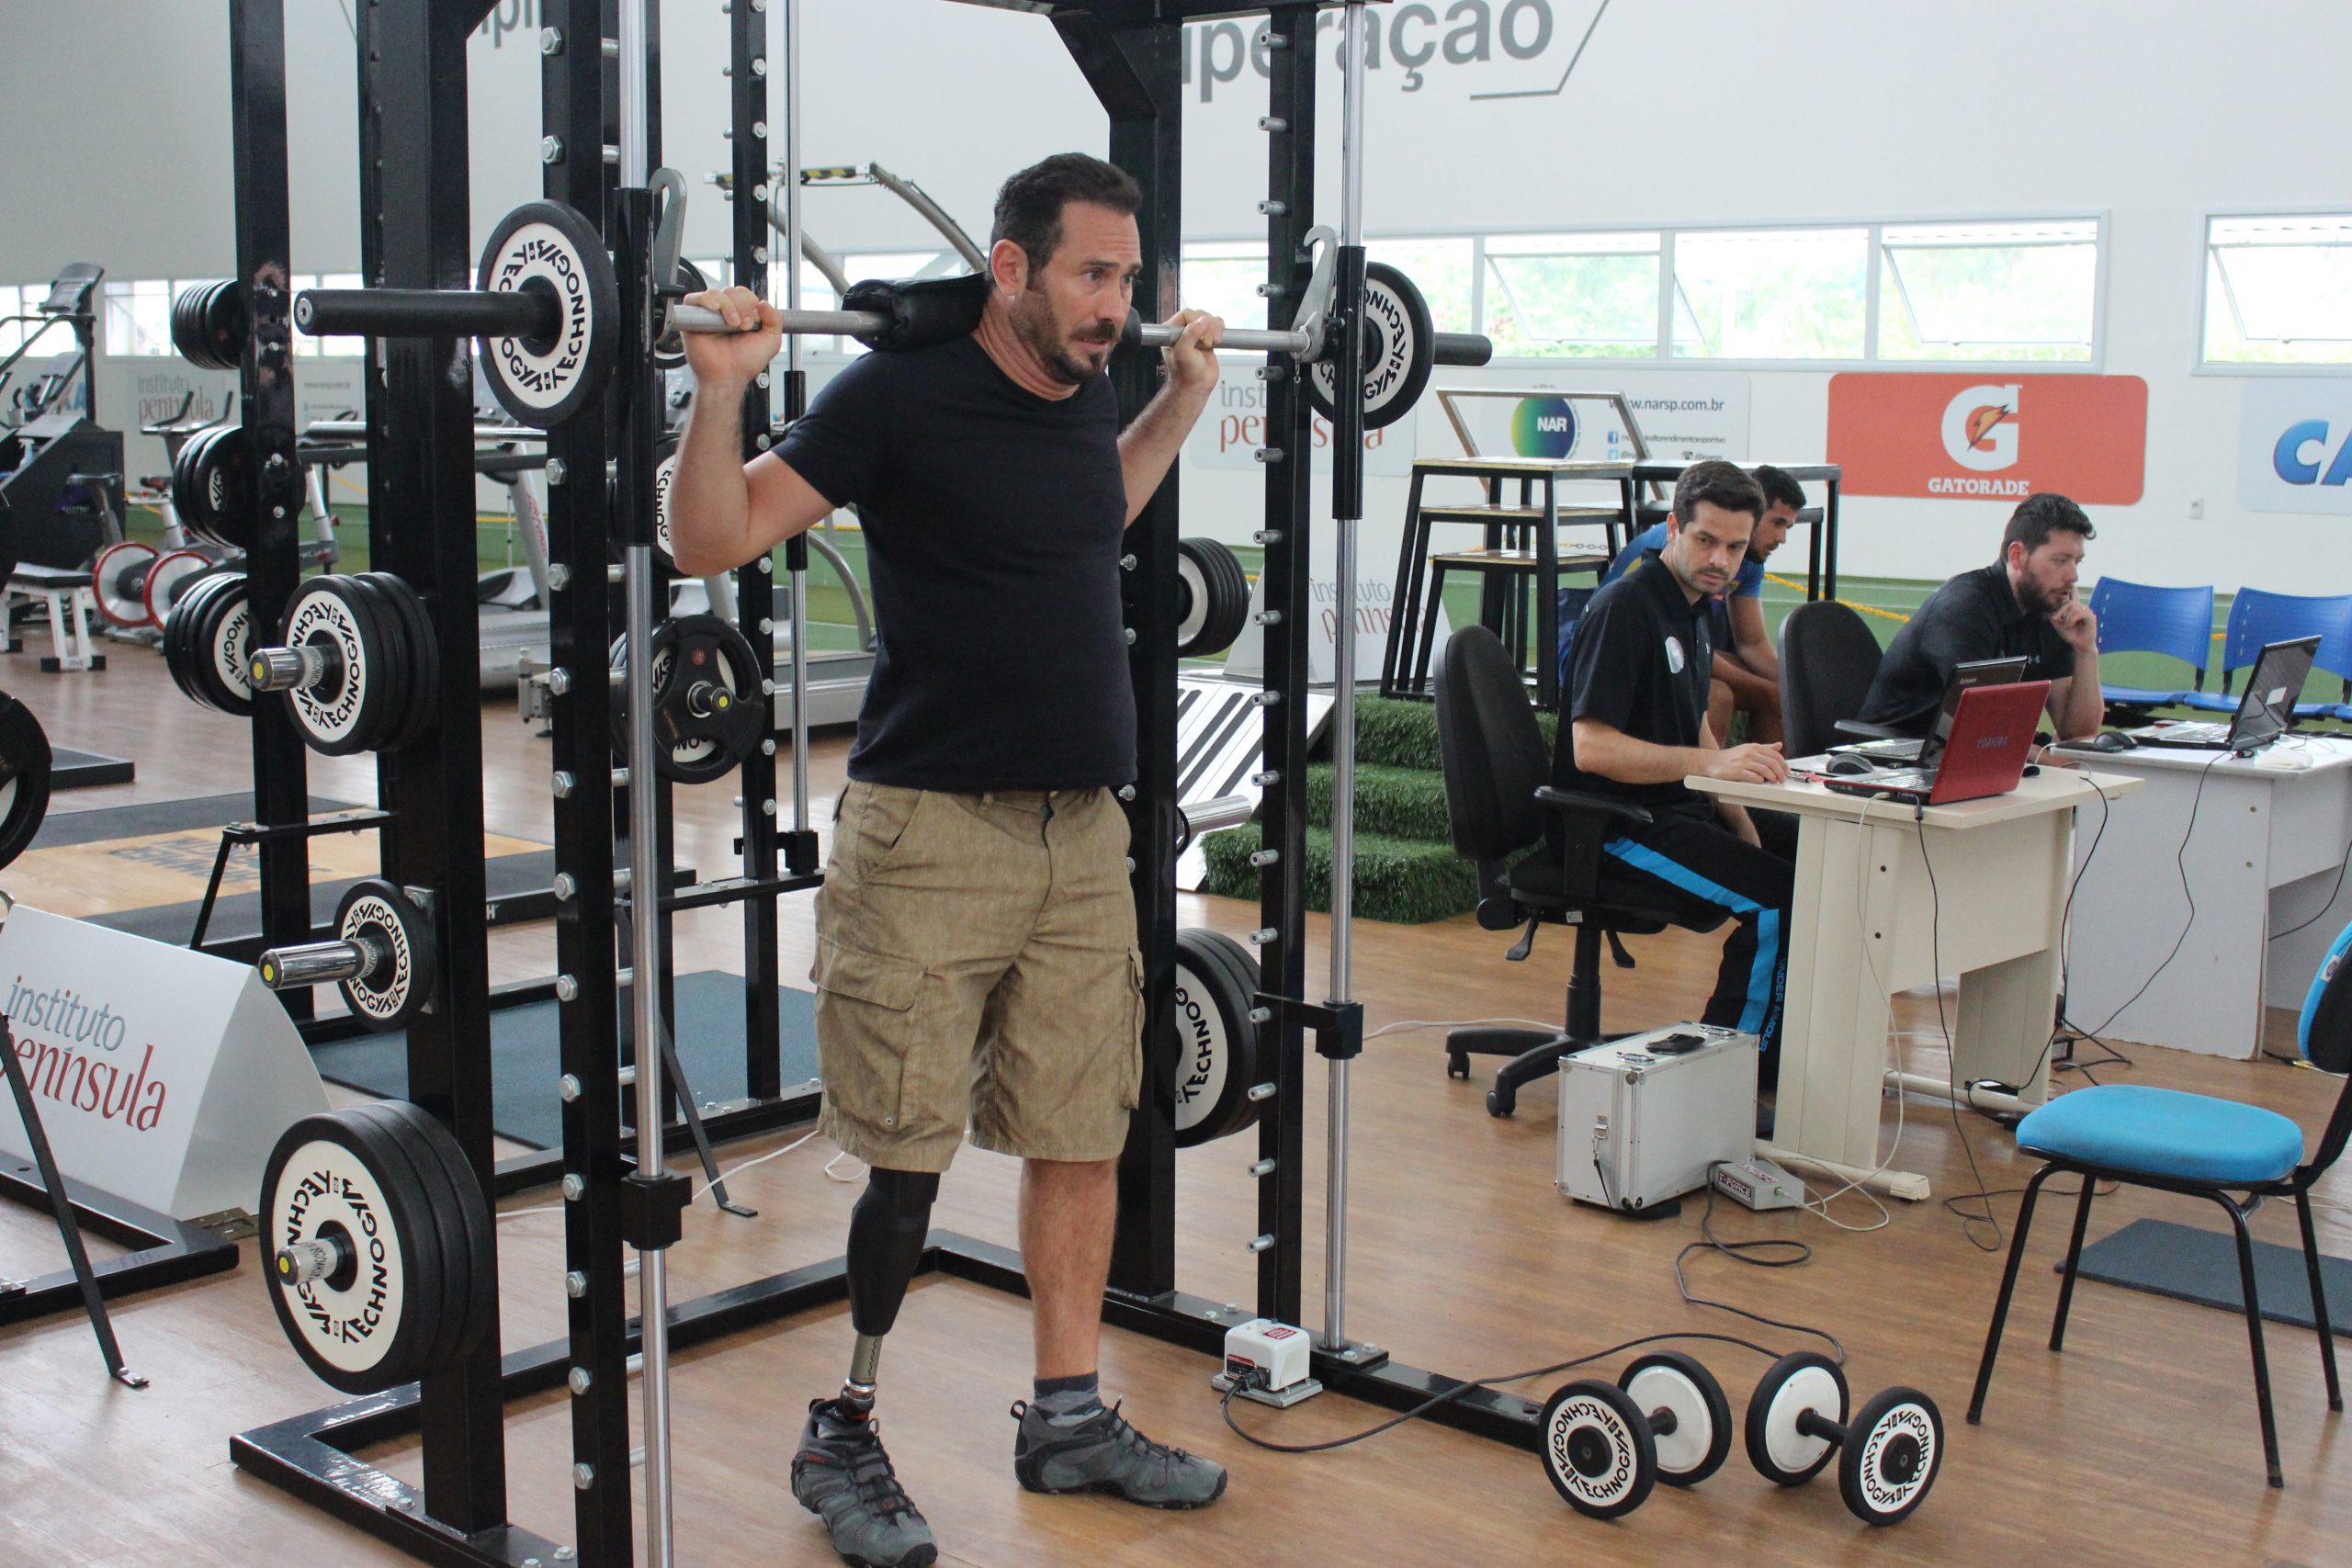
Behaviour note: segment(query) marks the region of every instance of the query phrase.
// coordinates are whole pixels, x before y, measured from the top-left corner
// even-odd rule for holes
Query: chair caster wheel
[[[1466,1080],[1470,1076],[1470,1065],[1466,1053],[1449,1053],[1447,1064],[1448,1077]]]
[[[1486,1098],[1486,1105],[1490,1116],[1499,1119],[1506,1119],[1514,1115],[1516,1104],[1515,1091],[1498,1088],[1489,1090]]]

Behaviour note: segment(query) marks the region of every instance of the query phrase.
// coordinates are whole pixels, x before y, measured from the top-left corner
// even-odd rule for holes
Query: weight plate
[[[1826,1438],[1799,1431],[1797,1420],[1808,1409],[1833,1422],[1844,1424],[1848,1399],[1847,1384],[1838,1365],[1818,1352],[1803,1351],[1782,1357],[1769,1369],[1750,1397],[1745,1422],[1746,1449],[1751,1462],[1760,1474],[1782,1486],[1801,1485],[1816,1474],[1832,1457],[1833,1446]]]
[[[675,783],[697,784],[720,779],[751,754],[766,730],[765,705],[760,693],[754,649],[739,629],[717,615],[698,615],[665,619],[656,626],[651,646],[656,772]],[[628,760],[628,687],[616,686],[613,708],[615,755]],[[613,644],[611,669],[627,671],[626,636]]]
[[[1366,328],[1363,363],[1365,429],[1379,429],[1404,418],[1426,389],[1434,362],[1434,324],[1424,298],[1405,274],[1385,263],[1367,264],[1363,318]],[[1306,382],[1311,403],[1327,419],[1335,419],[1336,360],[1328,357],[1313,366]]]
[[[1890,1525],[1905,1517],[1923,1502],[1939,1470],[1943,1430],[1939,1411],[1930,1397],[1917,1389],[1898,1386],[1885,1389],[1865,1400],[1856,1413],[1838,1457],[1840,1495],[1850,1512],[1869,1525]]]
[[[412,671],[407,719],[395,729],[383,749],[399,750],[414,743],[430,728],[437,715],[439,681],[438,649],[428,611],[420,595],[401,579],[390,573],[374,572],[358,574],[371,581],[391,605],[404,629]]]
[[[243,572],[224,572],[210,580],[220,583],[203,602],[202,614],[190,628],[195,639],[188,656],[198,701],[232,716],[250,716],[255,697],[248,666],[254,641],[248,580]]]
[[[397,653],[389,654],[374,667],[382,679],[380,716],[364,749],[378,751],[390,750],[396,736],[409,721],[416,671],[413,660],[406,655],[411,641],[404,621],[391,599],[381,588],[376,573],[345,575],[345,591],[365,617],[369,615],[386,637],[401,645]]]
[[[1631,1512],[1647,1499],[1658,1476],[1657,1458],[1646,1421],[1633,1401],[1616,1386],[1598,1380],[1578,1380],[1561,1386],[1546,1402],[1539,1420],[1539,1450],[1547,1476],[1565,1500],[1579,1512],[1597,1518],[1616,1518]]]
[[[177,687],[192,701],[203,702],[191,681],[192,657],[185,650],[193,645],[188,631],[211,591],[207,585],[211,579],[200,577],[186,590],[164,618],[162,649],[167,670]]]
[[[1219,542],[1204,538],[1182,538],[1177,543],[1180,593],[1177,652],[1180,658],[1207,657],[1226,650],[1239,635],[1248,616],[1249,587],[1246,572],[1232,551]]]
[[[650,357],[657,369],[666,371],[683,367],[686,362],[682,334],[674,329],[654,342]],[[688,294],[702,292],[709,288],[707,279],[695,264],[682,257],[676,263],[675,285]]]
[[[462,1221],[463,1236],[458,1249],[447,1256],[462,1258],[467,1285],[459,1319],[447,1339],[450,1365],[475,1350],[496,1316],[496,1222],[480,1181],[452,1131],[422,1107],[407,1100],[384,1100],[374,1105],[380,1116],[405,1120],[418,1134],[411,1152],[422,1151],[436,1157],[442,1169],[447,1198],[442,1207]]]
[[[53,755],[40,723],[20,701],[0,692],[0,868],[11,863],[28,847],[43,824],[50,798]]]
[[[175,464],[174,502],[184,525],[201,536],[230,549],[249,549],[253,497],[250,446],[241,427],[222,425],[198,433],[183,446],[181,462]]]
[[[668,503],[671,487],[675,474],[679,441],[676,435],[665,435],[656,443],[653,480],[654,517],[653,551],[662,568],[674,571]]]
[[[549,429],[578,416],[598,397],[614,367],[619,311],[616,286],[600,232],[577,211],[560,203],[534,200],[513,209],[494,229],[481,256],[476,285],[483,291],[543,293],[559,310],[558,331],[544,338],[491,337],[481,339],[480,366],[493,395],[509,414],[524,423]]]
[[[1618,1384],[1650,1422],[1662,1481],[1676,1486],[1694,1485],[1716,1472],[1729,1453],[1733,1428],[1728,1401],[1717,1379],[1695,1359],[1682,1352],[1660,1351],[1639,1358],[1622,1373]],[[1671,1431],[1661,1431],[1660,1413],[1671,1414]]]
[[[435,1307],[436,1330],[424,1355],[424,1371],[430,1372],[450,1367],[458,1352],[458,1345],[474,1330],[469,1321],[476,1294],[471,1268],[474,1242],[462,1208],[461,1189],[452,1179],[438,1150],[427,1143],[425,1134],[411,1117],[393,1108],[396,1102],[378,1101],[346,1107],[346,1113],[373,1124],[412,1162],[423,1187],[430,1195],[427,1206],[441,1262]]]
[[[160,553],[154,547],[136,541],[122,541],[107,547],[96,556],[92,571],[92,591],[103,617],[115,626],[128,627],[149,624],[144,596],[148,576]]]
[[[204,451],[217,434],[219,426],[198,431],[182,442],[172,464],[172,501],[175,511],[183,526],[198,538],[217,543],[205,523],[209,513],[199,491],[198,466]]]
[[[265,1166],[258,1217],[270,1297],[282,1330],[311,1370],[332,1386],[353,1394],[379,1392],[423,1376],[436,1336],[445,1268],[430,1211],[433,1197],[413,1158],[371,1119],[333,1111],[298,1120],[279,1137]]]
[[[177,549],[163,553],[147,570],[142,589],[142,606],[148,625],[160,629],[172,605],[196,578],[211,569],[211,558],[193,549]]]
[[[1180,1147],[1194,1146],[1236,1133],[1254,1122],[1256,1105],[1247,1095],[1257,1080],[1257,1028],[1249,1017],[1254,981],[1244,979],[1241,965],[1255,966],[1229,938],[1202,929],[1178,932],[1173,998],[1178,1043],[1174,1087],[1175,1141]]]
[[[326,755],[344,755],[371,749],[387,733],[388,662],[396,651],[389,647],[387,616],[379,616],[369,594],[353,592],[347,579],[328,573],[305,581],[288,601],[278,646],[291,648],[318,645],[333,651],[330,668],[317,685],[285,693],[296,727],[308,745]]]
[[[403,1028],[433,998],[435,973],[432,931],[421,910],[393,884],[374,878],[356,882],[339,902],[334,926],[337,941],[368,942],[383,950],[387,960],[369,976],[339,983],[339,988],[354,1017],[374,1032],[388,1032]]]

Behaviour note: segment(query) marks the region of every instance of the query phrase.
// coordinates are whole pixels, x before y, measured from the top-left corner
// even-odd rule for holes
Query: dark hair
[[[1800,511],[1806,505],[1806,496],[1801,485],[1781,468],[1770,465],[1759,465],[1749,473],[1760,489],[1767,509],[1778,505],[1785,505]]]
[[[1693,464],[1685,469],[1677,483],[1671,504],[1672,516],[1679,526],[1692,520],[1701,502],[1710,502],[1727,511],[1747,513],[1752,519],[1760,519],[1765,504],[1764,492],[1756,481],[1732,462],[1709,458]]]
[[[994,209],[990,244],[1009,239],[1022,246],[1033,270],[1044,268],[1060,243],[1064,207],[1072,200],[1091,203],[1127,216],[1136,213],[1141,204],[1141,189],[1129,173],[1103,161],[1080,152],[1056,154],[1014,174],[1001,187]]]
[[[2003,533],[2003,556],[2010,543],[2022,543],[2030,554],[2046,543],[2053,532],[2072,532],[2087,540],[2097,536],[2094,525],[2083,509],[2069,498],[2055,492],[2041,492],[2028,496],[2015,510]]]

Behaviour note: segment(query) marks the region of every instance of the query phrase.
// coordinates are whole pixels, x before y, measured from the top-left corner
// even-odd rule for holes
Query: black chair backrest
[[[1833,600],[1809,602],[1792,610],[1783,626],[1781,647],[1782,712],[1786,754],[1793,757],[1815,755],[1838,741],[1834,724],[1859,716],[1883,658],[1878,642],[1857,612]]]
[[[2298,1043],[2307,1061],[2323,1071],[2341,1075],[2352,1072],[2352,926],[2347,926],[2335,940],[2319,966],[2299,1020]],[[2347,1077],[2314,1156],[2305,1168],[2313,1172],[2326,1170],[2342,1153],[2352,1134],[2352,1077]]]
[[[1533,792],[1551,781],[1551,761],[1517,664],[1492,630],[1472,625],[1451,634],[1435,683],[1436,719],[1453,844],[1458,854],[1476,862],[1498,862],[1542,840],[1546,817]]]

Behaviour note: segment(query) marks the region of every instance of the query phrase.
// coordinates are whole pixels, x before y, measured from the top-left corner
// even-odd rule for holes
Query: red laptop
[[[1861,776],[1815,774],[1819,782],[1837,793],[1904,800],[1928,806],[1939,806],[2007,794],[2018,785],[2046,701],[2050,682],[2035,681],[1974,687],[1962,693],[1951,732],[1938,758],[1917,768],[1887,769]]]

